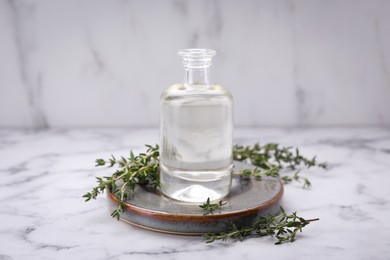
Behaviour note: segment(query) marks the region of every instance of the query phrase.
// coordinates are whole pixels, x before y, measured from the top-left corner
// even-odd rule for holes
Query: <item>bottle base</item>
[[[184,188],[180,190],[176,190],[175,192],[171,193],[168,191],[162,189],[162,193],[166,196],[172,199],[185,202],[194,203],[201,203],[205,202],[209,197],[211,201],[219,200],[222,199],[228,195],[228,192],[220,193],[216,192],[215,190],[209,189],[206,188],[201,185],[191,185],[191,186]]]
[[[175,200],[193,203],[204,203],[208,198],[212,201],[219,200],[225,197],[229,194],[231,187],[231,167],[221,171],[203,171],[199,172],[193,171],[190,172],[176,171],[169,170],[162,166],[160,173],[160,184],[162,193],[166,196]],[[212,175],[217,176],[210,181],[200,178],[201,175],[206,176]],[[195,177],[190,179],[187,177],[192,175]]]

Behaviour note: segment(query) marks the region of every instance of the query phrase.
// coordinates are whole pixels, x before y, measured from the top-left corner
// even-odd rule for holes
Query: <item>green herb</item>
[[[295,212],[290,215],[287,214],[281,206],[281,215],[269,215],[266,217],[261,217],[254,223],[250,226],[245,226],[239,227],[233,223],[230,224],[230,230],[226,232],[216,233],[209,233],[204,236],[206,243],[210,243],[219,240],[225,241],[228,239],[235,239],[241,241],[250,237],[274,236],[278,241],[274,244],[279,244],[283,243],[287,241],[293,242],[296,238],[298,232],[302,232],[302,228],[309,224],[310,222],[320,220],[318,219],[311,219],[307,220],[301,217],[297,216]]]
[[[150,185],[154,188],[159,187],[159,146],[146,145],[147,149],[146,153],[141,153],[136,156],[131,152],[128,158],[121,157],[121,159],[116,159],[113,155],[109,160],[97,159],[96,162],[96,166],[105,166],[112,167],[115,165],[119,168],[114,172],[112,176],[106,176],[102,178],[96,177],[98,183],[97,187],[93,188],[91,192],[86,193],[83,197],[88,201],[95,198],[107,188],[111,192],[118,198],[118,206],[111,215],[119,220],[121,214],[125,207],[125,201],[129,194],[134,191],[136,184],[143,186]]]
[[[210,198],[207,198],[206,202],[201,205],[199,205],[199,207],[208,212],[205,214],[209,213],[213,214],[213,211],[227,204],[227,201],[223,201],[221,200],[217,203],[210,203]]]
[[[99,194],[103,193],[106,189],[113,193],[118,199],[118,207],[112,212],[111,216],[119,219],[121,214],[126,206],[125,202],[129,194],[133,192],[137,184],[143,186],[148,185],[155,189],[160,186],[159,179],[159,146],[146,145],[147,151],[136,156],[131,151],[128,158],[122,157],[118,160],[113,156],[107,160],[101,159],[96,160],[96,167],[106,166],[111,167],[117,166],[118,169],[110,176],[96,177],[98,185],[89,192],[84,195],[85,201],[95,199]],[[253,164],[258,167],[252,170],[248,169],[239,172],[243,176],[254,176],[257,180],[261,180],[262,176],[280,177],[280,171],[285,168],[296,169],[297,166],[303,165],[309,168],[313,166],[326,168],[326,163],[318,163],[315,157],[308,159],[302,156],[297,148],[293,152],[291,147],[279,147],[278,144],[271,143],[263,146],[256,144],[253,146],[245,146],[235,145],[233,149],[233,159]],[[286,183],[303,180],[304,187],[310,187],[309,180],[298,175],[298,171],[292,176],[282,176],[281,179]],[[201,206],[210,213],[224,204],[216,204],[206,203]]]
[[[303,188],[309,188],[311,185],[311,183],[307,178],[299,176],[299,171],[298,171],[292,176],[285,176],[281,177],[281,181],[282,179],[285,184],[292,182],[294,180],[298,182],[301,182],[299,181],[303,180]]]
[[[262,175],[276,177],[280,177],[280,170],[287,168],[293,170],[300,166],[304,166],[308,168],[315,166],[326,169],[327,163],[324,162],[318,163],[315,155],[311,160],[301,155],[298,149],[294,149],[291,147],[281,147],[277,144],[271,143],[261,146],[258,143],[252,146],[247,146],[235,145],[233,151],[233,156],[234,160],[246,162],[254,165],[258,167],[252,170],[248,169],[241,171],[240,174],[244,176],[253,176],[260,181]],[[299,176],[299,171],[292,176],[284,176],[280,178],[286,183],[288,183],[294,180],[299,182],[299,181],[303,180],[303,187],[306,188],[311,186],[309,179]]]
[[[255,169],[245,169],[241,171],[240,170],[240,175],[250,177],[248,176],[252,176],[256,178],[256,180],[261,180],[263,175],[268,176],[275,177],[279,177],[279,173],[280,169],[277,167],[272,167],[268,169],[266,169],[260,170],[260,169],[256,167]]]

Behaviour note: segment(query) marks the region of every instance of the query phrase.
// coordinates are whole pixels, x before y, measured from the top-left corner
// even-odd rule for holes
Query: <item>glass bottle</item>
[[[161,191],[167,196],[177,200],[189,202],[204,202],[209,198],[214,201],[223,198],[230,192],[231,184],[231,174],[233,162],[232,156],[233,146],[233,99],[229,91],[220,85],[211,84],[209,78],[209,72],[213,56],[217,53],[213,50],[203,49],[187,49],[178,52],[183,62],[185,75],[183,84],[175,84],[165,90],[161,96],[160,139],[160,177]]]

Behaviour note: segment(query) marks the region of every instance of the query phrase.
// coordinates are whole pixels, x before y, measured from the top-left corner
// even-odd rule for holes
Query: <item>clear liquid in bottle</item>
[[[161,110],[160,133],[161,142],[160,159],[160,180],[162,192],[167,196],[178,200],[190,202],[204,202],[208,198],[215,200],[223,198],[230,192],[231,184],[233,133],[233,101],[230,92],[221,86],[209,83],[208,74],[212,56],[215,55],[215,51],[199,49],[191,49],[178,52],[182,57],[186,72],[184,84],[175,84],[164,91],[161,97]]]

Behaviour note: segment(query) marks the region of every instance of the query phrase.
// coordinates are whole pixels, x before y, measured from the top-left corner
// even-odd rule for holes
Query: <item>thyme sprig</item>
[[[148,185],[155,189],[159,187],[159,146],[146,145],[147,151],[136,156],[131,151],[128,158],[122,157],[118,159],[113,156],[107,160],[101,159],[96,160],[96,167],[108,166],[110,168],[116,166],[119,168],[110,176],[96,177],[98,185],[89,192],[84,195],[85,202],[95,198],[107,189],[115,195],[118,200],[118,205],[111,215],[113,217],[119,219],[126,205],[125,201],[134,190],[137,185],[145,186]],[[254,176],[257,180],[261,180],[262,176],[280,177],[280,171],[285,168],[296,169],[297,166],[303,165],[309,168],[313,166],[326,168],[326,163],[318,163],[315,156],[311,159],[302,156],[297,148],[293,152],[291,147],[279,147],[278,144],[271,143],[263,146],[256,144],[252,146],[247,146],[235,145],[233,149],[233,158],[236,160],[250,163],[258,167],[254,169],[247,169],[240,172],[241,176]],[[295,172],[294,176],[282,176],[281,179],[286,183],[293,181],[303,181],[304,188],[311,185],[310,181],[306,178],[299,176],[299,172]],[[209,202],[203,208],[211,213],[217,208],[224,205],[215,205]]]
[[[129,158],[122,157],[118,160],[113,156],[107,160],[101,159],[96,159],[96,167],[105,166],[112,167],[116,165],[119,169],[114,172],[112,176],[96,177],[98,185],[89,192],[84,195],[85,201],[88,201],[92,199],[96,199],[96,197],[107,189],[115,195],[118,199],[118,205],[111,215],[119,220],[121,214],[124,210],[125,206],[125,202],[129,194],[134,191],[137,184],[143,186],[150,185],[154,188],[159,187],[159,146],[146,145],[147,149],[146,153],[141,153],[136,156],[131,152]]]
[[[265,176],[280,177],[281,170],[286,168],[293,170],[300,166],[304,166],[308,168],[315,166],[326,169],[327,165],[327,162],[318,162],[315,156],[310,159],[301,155],[298,148],[293,149],[292,147],[281,147],[277,144],[273,143],[269,143],[262,146],[257,143],[256,145],[250,146],[235,145],[233,151],[233,156],[234,160],[250,163],[258,167],[254,169],[246,169],[240,172],[241,175],[246,176],[254,176],[257,180],[261,180],[261,176]],[[281,177],[281,179],[284,183],[288,183],[292,181],[303,181],[303,189],[311,186],[310,181],[306,178],[300,176],[297,170],[292,177],[287,175]]]
[[[277,240],[274,244],[281,244],[288,241],[293,242],[296,238],[298,232],[302,232],[302,228],[303,228],[311,222],[319,220],[318,218],[314,219],[305,219],[301,217],[297,216],[296,212],[288,215],[282,207],[280,206],[281,214],[277,215],[269,215],[265,217],[261,217],[255,222],[250,226],[246,226],[238,227],[235,223],[230,223],[229,231],[225,232],[217,233],[209,233],[204,235],[206,243],[211,243],[217,240],[225,241],[229,239],[233,239],[241,241],[250,237],[274,236]]]
[[[198,206],[207,212],[204,214],[213,214],[214,210],[215,210],[227,204],[227,201],[220,200],[218,203],[212,203],[210,202],[210,198],[207,198],[206,202],[201,205]]]
[[[313,166],[317,166],[321,168],[326,168],[327,164],[323,162],[322,163],[318,163],[315,155],[311,160],[301,155],[298,148],[295,148],[293,153],[292,147],[279,147],[279,145],[275,143],[269,143],[261,146],[257,143],[252,146],[247,146],[235,145],[233,149],[233,159],[240,161],[250,161],[250,163],[259,167],[263,169],[269,169],[275,167],[285,168],[289,168],[295,170],[298,165],[303,165],[309,168]]]
[[[311,186],[311,182],[306,178],[301,176],[299,176],[300,171],[296,171],[293,176],[285,176],[281,177],[281,179],[285,184],[289,183],[293,181],[301,182],[302,179],[303,183],[303,188],[309,188]]]

